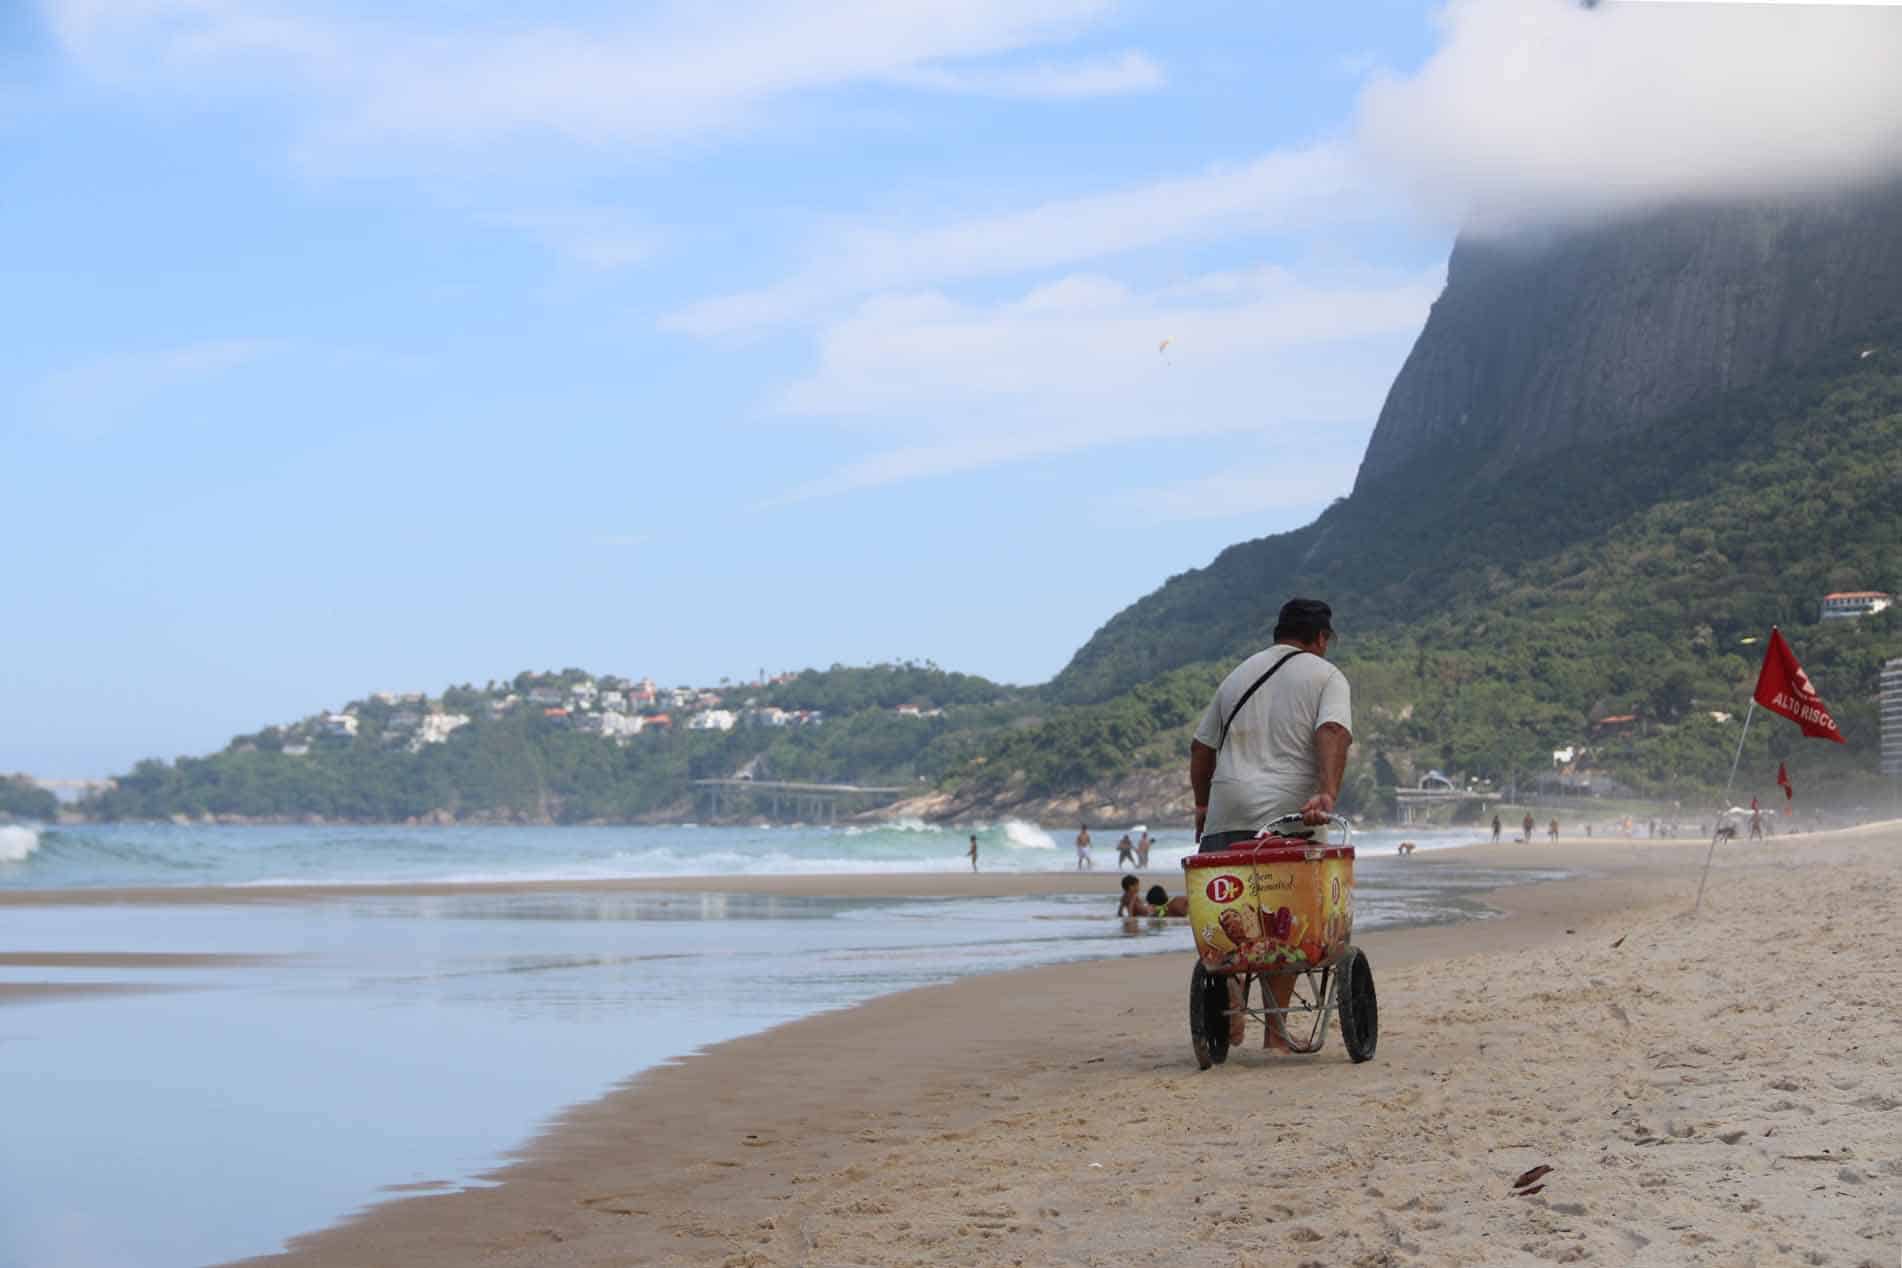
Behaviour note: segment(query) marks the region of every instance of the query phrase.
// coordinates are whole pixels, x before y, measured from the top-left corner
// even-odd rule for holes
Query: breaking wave
[[[0,863],[24,862],[40,845],[40,833],[31,827],[9,825],[0,827]]]

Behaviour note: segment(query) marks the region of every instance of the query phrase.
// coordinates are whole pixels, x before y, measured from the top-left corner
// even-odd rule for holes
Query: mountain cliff
[[[1818,600],[1831,589],[1902,589],[1902,187],[1817,200],[1671,211],[1572,233],[1458,244],[1445,290],[1387,400],[1354,491],[1305,528],[1237,544],[1111,617],[1048,687],[1049,719],[1012,732],[961,773],[971,798],[1055,791],[1180,765],[1185,733],[1223,671],[1267,640],[1277,606],[1291,592],[1329,598],[1343,635],[1335,651],[1356,687],[1358,784],[1391,783],[1372,768],[1437,766],[1500,779],[1548,769],[1551,750],[1584,744],[1626,785],[1674,799],[1721,778],[1755,671],[1751,648],[1772,622],[1789,630],[1852,740],[1841,753],[1803,752],[1804,767],[1849,797],[1864,797],[1875,770],[1874,686],[1882,658],[1902,655],[1902,613],[1818,626]],[[1788,756],[1786,734],[1752,732],[1746,761]]]
[[[1645,427],[1710,399],[1759,384],[1902,311],[1902,185],[1849,193],[1724,207],[1680,207],[1593,229],[1459,241],[1451,255],[1447,285],[1388,395],[1361,467],[1357,491],[1407,473],[1414,465],[1493,474],[1578,444]]]

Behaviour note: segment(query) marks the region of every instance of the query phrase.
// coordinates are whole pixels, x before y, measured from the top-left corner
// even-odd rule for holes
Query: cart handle
[[[1294,823],[1310,826],[1299,812],[1280,816],[1263,825],[1261,831],[1265,834],[1279,825],[1286,823]],[[1342,833],[1341,844],[1349,844],[1351,840],[1351,826],[1348,820],[1343,816],[1336,814],[1329,816],[1327,823],[1331,826],[1338,826]]]

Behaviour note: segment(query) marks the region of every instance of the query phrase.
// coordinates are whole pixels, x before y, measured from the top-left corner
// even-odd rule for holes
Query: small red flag
[[[1786,801],[1793,800],[1793,787],[1789,778],[1785,764],[1780,762],[1776,782],[1786,792]]]
[[[1805,736],[1845,743],[1833,718],[1778,629],[1773,627],[1754,695],[1756,703],[1797,723]]]

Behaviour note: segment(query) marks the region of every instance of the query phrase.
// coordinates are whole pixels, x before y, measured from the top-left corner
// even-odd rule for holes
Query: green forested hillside
[[[84,805],[87,812],[109,819],[212,815],[393,821],[435,815],[464,819],[581,822],[689,812],[690,779],[729,776],[757,759],[760,778],[910,785],[936,779],[970,756],[979,737],[995,733],[1023,711],[1022,692],[967,675],[949,674],[925,664],[811,671],[774,684],[726,691],[764,708],[823,710],[804,724],[744,724],[725,731],[656,726],[619,740],[577,729],[580,713],[517,705],[500,713],[487,707],[512,686],[452,687],[433,699],[393,703],[372,698],[347,705],[356,735],[319,735],[320,719],[238,737],[223,751],[205,757],[143,762]],[[470,720],[438,743],[409,743],[398,722],[406,711],[455,711]],[[513,679],[519,692],[545,688],[565,693],[592,677],[579,669]]]
[[[1882,657],[1902,655],[1902,613],[1817,626],[1818,599],[1831,589],[1902,589],[1902,362],[1895,330],[1843,347],[1832,359],[1610,444],[1584,447],[1482,482],[1456,462],[1427,463],[1336,504],[1308,528],[1235,546],[1112,618],[1049,687],[1059,705],[1038,727],[1002,736],[956,774],[971,787],[1015,785],[1033,794],[1111,778],[1150,763],[1180,763],[1187,728],[1234,659],[1266,643],[1279,602],[1295,592],[1329,599],[1341,634],[1335,653],[1356,685],[1360,786],[1373,784],[1376,753],[1493,779],[1547,768],[1551,749],[1585,742],[1612,773],[1650,794],[1698,791],[1725,768],[1738,728],[1708,715],[1743,711],[1762,648],[1744,641],[1782,624],[1843,724],[1850,748],[1813,743],[1801,751],[1810,777],[1842,782],[1875,770],[1874,690]],[[1767,726],[1750,741],[1754,758],[1789,752],[1795,731]],[[1630,728],[1594,728],[1600,717],[1636,714]]]
[[[433,814],[492,819],[615,820],[687,810],[688,779],[730,775],[760,757],[765,777],[942,787],[992,809],[1107,785],[1137,772],[1180,769],[1189,731],[1223,672],[1267,641],[1275,610],[1290,593],[1325,597],[1335,606],[1339,659],[1353,680],[1358,727],[1347,806],[1375,810],[1378,788],[1426,767],[1497,781],[1549,770],[1552,749],[1585,745],[1595,768],[1642,794],[1701,799],[1725,770],[1762,649],[1754,640],[1783,625],[1852,742],[1846,747],[1799,741],[1794,728],[1775,723],[1753,730],[1745,768],[1763,775],[1787,755],[1803,788],[1867,791],[1875,781],[1877,672],[1884,657],[1902,656],[1902,610],[1855,622],[1816,624],[1819,597],[1835,589],[1902,590],[1902,339],[1884,330],[1812,366],[1612,443],[1578,448],[1496,478],[1476,478],[1468,456],[1425,463],[1337,503],[1308,528],[1238,545],[1113,617],[1048,687],[1021,690],[919,664],[830,669],[727,692],[726,706],[797,712],[799,725],[742,725],[731,731],[666,728],[614,739],[538,708],[493,709],[496,692],[568,691],[587,674],[521,675],[509,685],[453,688],[414,708],[465,714],[470,721],[436,743],[404,742],[402,702],[357,701],[353,737],[317,736],[311,722],[242,737],[211,757],[143,763],[86,807],[104,817],[218,814],[396,820]]]

